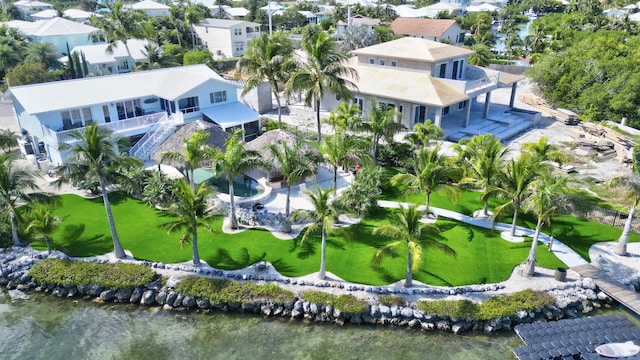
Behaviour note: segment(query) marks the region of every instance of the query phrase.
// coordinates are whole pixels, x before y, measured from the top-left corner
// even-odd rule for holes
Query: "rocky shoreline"
[[[428,315],[413,306],[389,306],[370,300],[368,309],[361,313],[348,313],[335,308],[305,301],[298,297],[291,301],[283,303],[275,303],[271,301],[252,303],[210,303],[208,300],[178,293],[174,287],[176,281],[168,281],[163,285],[161,281],[157,280],[145,286],[132,289],[106,289],[96,285],[74,285],[40,284],[29,275],[30,268],[48,255],[28,248],[0,249],[0,285],[8,289],[12,297],[20,297],[20,292],[36,291],[62,298],[78,299],[82,298],[107,303],[127,303],[145,306],[161,306],[164,310],[212,312],[216,311],[249,313],[269,317],[280,317],[313,322],[321,322],[339,324],[368,324],[401,326],[458,333],[466,331],[493,332],[512,329],[516,324],[576,317],[592,312],[595,308],[612,306],[612,299],[597,290],[593,280],[586,278],[572,285],[547,291],[557,299],[555,304],[532,312],[519,311],[511,316],[495,318],[490,320],[477,320]],[[320,281],[309,283],[294,280],[247,275],[240,276],[232,272],[213,270],[216,274],[204,274],[211,271],[175,265],[143,262],[147,266],[158,269],[174,268],[180,270],[239,281],[247,280],[268,281],[290,284],[294,281],[319,288],[335,286],[330,282]],[[383,294],[416,294],[416,290],[421,294],[427,291],[435,293],[433,289],[414,289],[348,285],[352,290],[339,283],[346,290]],[[448,290],[450,294],[459,294],[468,291],[489,291],[496,288],[496,284],[452,288]]]

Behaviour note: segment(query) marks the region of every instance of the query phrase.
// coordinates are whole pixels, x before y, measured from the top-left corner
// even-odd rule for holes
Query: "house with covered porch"
[[[428,120],[443,128],[456,121],[461,133],[455,136],[464,137],[465,128],[470,133],[477,130],[469,125],[472,117],[472,104],[477,108],[478,98],[482,97],[484,101],[479,117],[490,120],[491,92],[501,87],[511,86],[511,96],[509,107],[513,109],[517,84],[523,77],[481,67],[469,65],[469,55],[473,54],[472,50],[420,38],[406,37],[353,51],[354,56],[348,60],[348,65],[357,71],[358,77],[350,79],[356,86],[351,89],[354,99],[347,99],[359,105],[365,118],[370,110],[370,99],[375,98],[378,103],[384,103],[397,110],[397,120],[411,130],[416,123],[423,123]],[[505,130],[505,138],[512,131],[517,131],[521,127],[533,125],[528,118],[510,114],[503,121],[511,131]],[[322,110],[331,110],[345,100],[330,94],[321,101]]]
[[[61,165],[69,155],[58,148],[61,143],[71,143],[75,140],[69,134],[95,122],[102,127],[112,130],[117,136],[128,138],[133,146],[128,150],[130,154],[146,160],[151,151],[175,131],[176,126],[200,119],[210,122],[229,132],[239,128],[243,130],[247,141],[256,137],[260,129],[258,114],[237,99],[238,85],[226,80],[205,65],[188,66],[114,75],[10,87],[4,97],[12,100],[18,124],[23,137],[20,143],[21,153],[48,159],[52,165]]]

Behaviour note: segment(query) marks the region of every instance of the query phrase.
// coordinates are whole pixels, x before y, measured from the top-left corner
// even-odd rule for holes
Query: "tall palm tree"
[[[443,190],[449,198],[455,201],[458,196],[458,188],[448,182],[459,176],[459,169],[451,164],[448,164],[445,156],[440,154],[440,145],[436,145],[432,150],[421,148],[414,163],[415,174],[409,173],[400,173],[393,176],[390,182],[394,185],[402,185],[406,186],[406,191],[412,193],[425,193],[425,198],[426,212],[430,213],[430,196],[434,191]]]
[[[525,274],[529,276],[534,275],[535,271],[536,257],[536,249],[541,228],[545,223],[549,225],[553,216],[562,213],[566,213],[578,206],[583,207],[584,202],[581,198],[570,195],[567,185],[567,178],[548,174],[542,177],[532,185],[531,195],[527,200],[525,204],[525,209],[534,213],[537,219],[535,231],[530,251],[527,260],[525,268]]]
[[[185,9],[184,15],[184,19],[185,23],[189,26],[191,33],[191,38],[194,51],[196,48],[196,38],[194,28],[194,26],[199,24],[205,17],[205,12],[204,14],[203,9],[195,4],[188,3]]]
[[[145,14],[141,11],[130,9],[123,9],[123,2],[117,1],[110,7],[111,11],[107,13],[102,17],[93,16],[91,21],[95,26],[102,29],[106,36],[108,43],[107,52],[111,53],[119,40],[124,45],[128,56],[131,59],[133,70],[137,72],[137,66],[135,61],[128,46],[128,40],[144,38],[148,33],[148,26],[146,25]]]
[[[614,252],[618,255],[625,256],[627,252],[628,237],[631,230],[631,226],[634,220],[637,208],[640,203],[640,176],[634,168],[634,172],[627,175],[622,175],[615,177],[609,182],[609,186],[613,187],[620,186],[626,188],[627,192],[626,197],[630,202],[628,207],[629,211],[622,233],[618,240],[617,246]]]
[[[438,140],[443,138],[444,134],[442,129],[436,125],[431,122],[430,120],[426,120],[425,123],[418,123],[414,125],[412,132],[404,138],[412,145],[414,153],[418,152],[420,148],[429,146],[430,140]]]
[[[490,47],[485,44],[479,43],[471,45],[471,49],[475,52],[472,54],[470,54],[468,60],[470,64],[483,67],[487,67],[490,63],[493,56],[492,56]]]
[[[320,115],[320,101],[328,91],[346,99],[352,98],[349,88],[356,88],[354,82],[357,77],[357,72],[346,63],[347,56],[340,52],[334,39],[329,36],[326,32],[320,31],[311,36],[307,41],[303,41],[302,46],[306,56],[300,63],[297,70],[290,78],[286,86],[286,92],[288,96],[294,91],[305,91],[304,102],[307,107],[315,107],[318,133],[318,142],[322,140]]]
[[[312,175],[317,168],[317,164],[312,153],[304,153],[301,148],[302,142],[297,142],[292,146],[287,145],[286,141],[282,141],[281,145],[275,144],[270,144],[269,148],[272,154],[276,159],[281,168],[281,172],[287,184],[287,192],[285,212],[285,222],[282,226],[282,232],[288,233],[291,232],[291,225],[289,220],[290,216],[290,201],[291,185],[297,183],[303,178],[307,176]]]
[[[368,115],[368,122],[361,122],[361,129],[371,134],[372,140],[371,154],[374,160],[377,161],[378,150],[380,140],[383,139],[387,140],[388,142],[393,140],[393,136],[401,131],[406,129],[406,127],[396,121],[397,112],[394,107],[390,107],[386,104],[378,102],[376,98],[370,99],[371,110]]]
[[[422,214],[414,204],[407,207],[401,206],[399,211],[394,212],[392,223],[388,224],[380,225],[373,230],[373,234],[388,237],[397,240],[379,249],[374,258],[374,263],[377,264],[384,258],[393,255],[395,248],[404,243],[407,247],[407,267],[404,287],[412,287],[412,275],[413,271],[418,269],[423,260],[422,254],[423,246],[431,247],[442,250],[445,254],[455,256],[456,251],[447,245],[434,240],[423,238],[423,234],[427,231],[437,232],[437,227],[432,224],[427,224],[420,221]]]
[[[357,129],[362,121],[361,114],[362,112],[357,103],[350,104],[344,101],[336,107],[334,111],[331,111],[329,115],[326,119],[326,122],[332,126],[334,130],[353,130]]]
[[[59,69],[63,68],[63,64],[58,60],[62,55],[58,53],[54,47],[52,43],[30,43],[27,47],[26,51],[26,55],[24,59],[27,62],[38,62],[43,64],[46,69]]]
[[[192,246],[192,261],[194,266],[200,266],[201,264],[198,249],[198,228],[204,228],[211,232],[215,231],[209,222],[216,217],[221,215],[214,213],[213,209],[208,206],[207,198],[214,193],[211,188],[205,183],[201,183],[197,189],[193,189],[186,181],[180,180],[177,187],[173,190],[176,200],[169,208],[167,212],[179,218],[176,220],[167,222],[160,225],[168,230],[168,232],[182,232],[179,243],[181,248],[187,243],[191,242]]]
[[[522,149],[525,156],[529,157],[536,163],[542,163],[546,161],[553,161],[561,164],[566,163],[568,158],[567,155],[559,150],[558,146],[550,143],[548,137],[543,136],[539,138],[538,143],[526,143],[522,144]]]
[[[360,162],[368,162],[367,145],[361,138],[350,135],[344,131],[336,131],[333,135],[325,136],[320,144],[320,152],[323,154],[325,161],[331,165],[333,170],[333,189],[335,197],[337,190],[337,172],[340,167],[346,168],[350,165]]]
[[[22,51],[21,47],[19,43],[13,39],[8,37],[0,37],[0,73],[4,73],[19,64],[22,59]]]
[[[13,153],[2,153],[0,156],[0,207],[3,215],[7,217],[10,223],[12,232],[12,237],[14,246],[20,246],[21,243],[18,234],[18,227],[22,220],[21,214],[17,208],[19,202],[30,203],[36,196],[32,193],[39,190],[35,180],[38,174],[33,170],[17,167],[15,163],[17,156]]]
[[[229,186],[228,190],[230,199],[230,226],[233,230],[238,228],[238,222],[235,207],[234,184],[234,178],[248,171],[267,166],[259,152],[245,149],[244,145],[242,131],[234,131],[226,141],[226,152],[217,151],[212,158],[211,167],[215,176],[224,176],[228,182]]]
[[[472,137],[470,141],[465,144],[464,151],[461,147],[457,149],[465,170],[465,175],[458,184],[463,185],[469,185],[473,187],[482,189],[483,209],[483,216],[488,217],[488,199],[487,194],[496,180],[508,150],[493,134],[485,134]]]
[[[532,186],[539,177],[538,167],[525,157],[521,156],[516,160],[512,159],[503,169],[498,175],[498,180],[496,184],[492,185],[490,189],[483,198],[494,196],[508,200],[502,205],[498,206],[495,210],[495,217],[511,205],[514,209],[512,224],[509,235],[511,237],[515,237],[516,224],[518,212],[523,205],[532,195]]]
[[[37,239],[43,239],[46,243],[48,254],[51,254],[52,244],[55,241],[51,238],[51,234],[56,231],[63,220],[62,218],[54,215],[54,208],[50,203],[42,202],[38,202],[28,207],[28,224],[25,231]]]
[[[58,168],[58,185],[67,182],[76,182],[80,180],[97,181],[101,192],[114,246],[114,253],[117,258],[124,258],[126,255],[120,243],[115,224],[108,195],[107,187],[113,183],[117,183],[121,177],[120,171],[125,164],[139,165],[140,159],[119,155],[116,150],[117,144],[123,141],[114,135],[112,131],[99,127],[97,123],[93,123],[82,129],[76,130],[68,134],[75,142],[60,144],[61,152],[69,151],[70,157]]]
[[[332,232],[335,221],[338,216],[338,211],[330,202],[330,198],[332,190],[323,191],[320,187],[317,187],[317,195],[310,191],[306,192],[310,199],[313,209],[311,210],[301,209],[295,210],[292,216],[294,220],[312,221],[311,225],[305,228],[301,242],[304,243],[310,235],[321,232],[321,260],[318,278],[323,280],[326,276],[326,251],[327,235]]]
[[[0,130],[0,149],[5,152],[9,152],[13,148],[18,146],[18,141],[19,135],[15,132],[9,129]]]
[[[184,164],[187,178],[191,187],[195,189],[194,174],[194,170],[204,161],[213,159],[215,152],[211,147],[206,146],[211,134],[203,130],[197,130],[189,139],[183,139],[184,145],[183,152],[170,151],[162,153],[159,160],[160,163],[168,161],[180,163]]]
[[[295,62],[291,61],[293,50],[291,42],[282,31],[277,31],[271,35],[264,33],[249,42],[247,50],[236,64],[237,76],[241,77],[243,72],[248,75],[243,89],[242,96],[257,87],[261,83],[266,80],[269,84],[278,105],[278,120],[279,128],[282,128],[282,106],[280,96],[281,87],[288,80],[290,75],[295,68]]]

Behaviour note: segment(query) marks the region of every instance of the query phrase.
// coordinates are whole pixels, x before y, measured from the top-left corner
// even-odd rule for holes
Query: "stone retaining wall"
[[[27,248],[15,248],[11,250],[0,249],[0,285],[12,291],[35,291],[49,294],[62,298],[73,298],[98,299],[103,302],[138,304],[144,306],[161,306],[166,310],[195,310],[204,312],[219,311],[252,313],[270,317],[283,317],[308,321],[332,323],[342,325],[346,323],[357,324],[372,324],[404,326],[426,330],[437,330],[454,332],[473,331],[495,332],[501,330],[510,330],[514,326],[521,323],[576,317],[592,311],[596,308],[612,304],[612,300],[602,292],[597,292],[594,281],[587,278],[583,280],[582,286],[567,291],[560,288],[549,292],[557,298],[557,304],[531,312],[520,311],[511,316],[485,320],[460,319],[443,316],[428,315],[412,306],[389,306],[382,304],[372,303],[366,311],[358,314],[344,312],[330,306],[319,305],[299,299],[284,303],[275,303],[270,301],[253,303],[210,303],[208,300],[178,293],[174,288],[156,281],[143,287],[116,290],[103,288],[96,285],[75,285],[41,284],[34,280],[28,273],[32,265],[46,257],[44,254]],[[362,286],[362,290],[379,293],[383,287]],[[460,287],[459,289],[471,289],[474,287]],[[405,292],[413,289],[399,289]],[[229,274],[221,271],[220,275]],[[148,263],[157,267],[161,265]]]

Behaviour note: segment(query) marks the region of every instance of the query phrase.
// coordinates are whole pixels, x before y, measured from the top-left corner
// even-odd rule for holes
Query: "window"
[[[455,61],[453,62],[452,79],[456,80],[458,77],[458,71],[459,61]]]
[[[373,59],[369,59],[369,64],[375,64],[375,60]]]
[[[354,104],[357,104],[361,112],[363,109],[364,99],[360,98],[354,98]]]
[[[379,102],[379,106],[382,107],[386,108],[388,111],[388,109],[392,109],[395,108],[395,104],[382,102]]]
[[[138,116],[142,116],[142,110],[139,98],[134,100],[130,100],[122,102],[115,103],[117,111],[119,120],[127,119],[132,118]]]
[[[441,78],[445,78],[446,76],[446,64],[441,64],[440,66],[440,70],[439,77]]]
[[[103,105],[102,107],[105,123],[109,123],[111,120],[110,112],[109,109],[108,105]]]
[[[216,92],[210,93],[210,99],[211,103],[217,103],[226,101],[226,91],[220,91]]]
[[[465,106],[466,101],[461,101],[463,102],[459,102],[458,106],[458,110],[460,110],[464,108]]]
[[[444,108],[443,111],[443,115],[448,115],[450,110],[450,107],[448,106]]]
[[[397,62],[396,61],[392,61],[391,64],[392,67],[396,67],[397,66]]]
[[[86,108],[74,109],[70,110],[61,112],[61,116],[64,130],[68,130],[78,128],[91,124],[93,120],[90,107],[84,107]]]
[[[380,59],[382,60],[379,60],[379,64],[382,66],[386,65],[385,64],[385,60],[384,59]]]
[[[398,110],[398,111],[401,115],[403,112],[403,106],[401,105],[399,105]]]
[[[238,42],[234,43],[235,52],[243,52],[244,50],[244,43],[242,42]]]
[[[239,36],[242,35],[242,29],[240,28],[235,28],[234,30],[234,34],[235,36]]]
[[[465,60],[460,60],[459,72],[459,76],[457,77],[461,78],[463,77],[464,61]]]
[[[194,112],[199,110],[199,104],[198,97],[191,97],[187,98],[183,98],[178,101],[179,106],[179,110],[184,113],[189,113]]]

